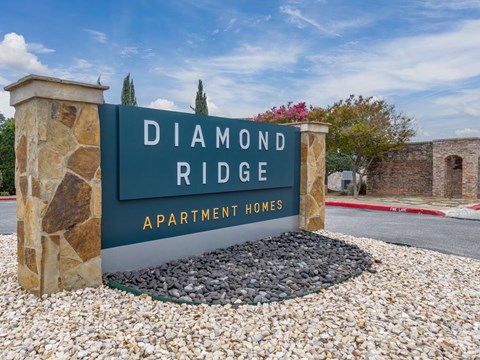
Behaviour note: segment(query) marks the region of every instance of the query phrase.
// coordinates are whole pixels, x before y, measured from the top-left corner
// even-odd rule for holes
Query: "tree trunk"
[[[358,169],[359,164],[358,163],[358,158],[356,158],[354,163],[352,175],[353,193],[355,199],[358,198],[359,194],[359,187],[357,184],[357,177],[356,177]]]

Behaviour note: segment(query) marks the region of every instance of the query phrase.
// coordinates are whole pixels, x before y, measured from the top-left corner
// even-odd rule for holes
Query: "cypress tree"
[[[137,100],[135,94],[135,90],[134,86],[133,79],[131,79],[130,86],[130,97],[131,105],[136,106],[137,106]]]
[[[121,95],[121,103],[122,105],[126,105],[137,106],[137,102],[135,94],[134,84],[133,83],[133,79],[130,79],[130,73],[128,73],[128,75],[124,78],[122,90]]]
[[[203,85],[202,80],[199,80],[197,93],[196,94],[195,104],[195,108],[191,108],[195,111],[195,114],[206,115],[208,115],[208,111],[207,98],[206,94],[203,90]]]

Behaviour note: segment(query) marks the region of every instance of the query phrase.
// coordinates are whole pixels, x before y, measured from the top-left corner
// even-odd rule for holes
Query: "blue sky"
[[[19,1],[2,1],[0,7],[0,88],[30,73],[95,83],[100,73],[102,83],[111,87],[105,94],[106,102],[119,104],[122,79],[130,72],[134,80],[139,105],[190,112],[189,106],[193,104],[199,78],[203,80],[209,103],[210,114],[229,117],[251,117],[275,105],[301,101],[318,106],[326,106],[351,94],[381,97],[396,105],[397,109],[416,117],[417,140],[480,136],[480,0],[391,0],[377,1],[339,0],[241,1],[193,0],[163,1],[23,0]],[[13,117],[13,108],[8,106],[9,94],[0,90],[0,112]]]

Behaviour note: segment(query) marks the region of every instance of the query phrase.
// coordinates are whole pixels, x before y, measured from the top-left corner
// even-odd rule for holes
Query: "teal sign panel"
[[[298,128],[264,123],[117,105],[104,104],[99,107],[101,134],[102,200],[102,249],[110,248],[239,225],[298,215],[299,211],[299,189],[300,133]]]
[[[294,178],[294,152],[295,138],[298,134],[295,128],[242,120],[237,120],[126,106],[120,106],[118,110],[119,114],[119,187],[121,200],[228,192],[287,187],[293,186]]]

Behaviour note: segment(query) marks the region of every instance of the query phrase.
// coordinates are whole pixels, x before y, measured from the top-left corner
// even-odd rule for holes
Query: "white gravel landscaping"
[[[426,250],[396,246],[369,239],[360,239],[324,231],[324,235],[344,240],[357,245],[372,255],[377,273],[365,272],[359,276],[321,292],[292,300],[255,306],[246,305],[235,308],[230,306],[182,305],[158,302],[147,296],[139,297],[105,287],[60,293],[41,299],[21,291],[16,278],[16,236],[0,234],[0,359],[7,359],[246,359],[352,359],[356,358],[375,359],[480,359],[480,261],[448,255]]]

